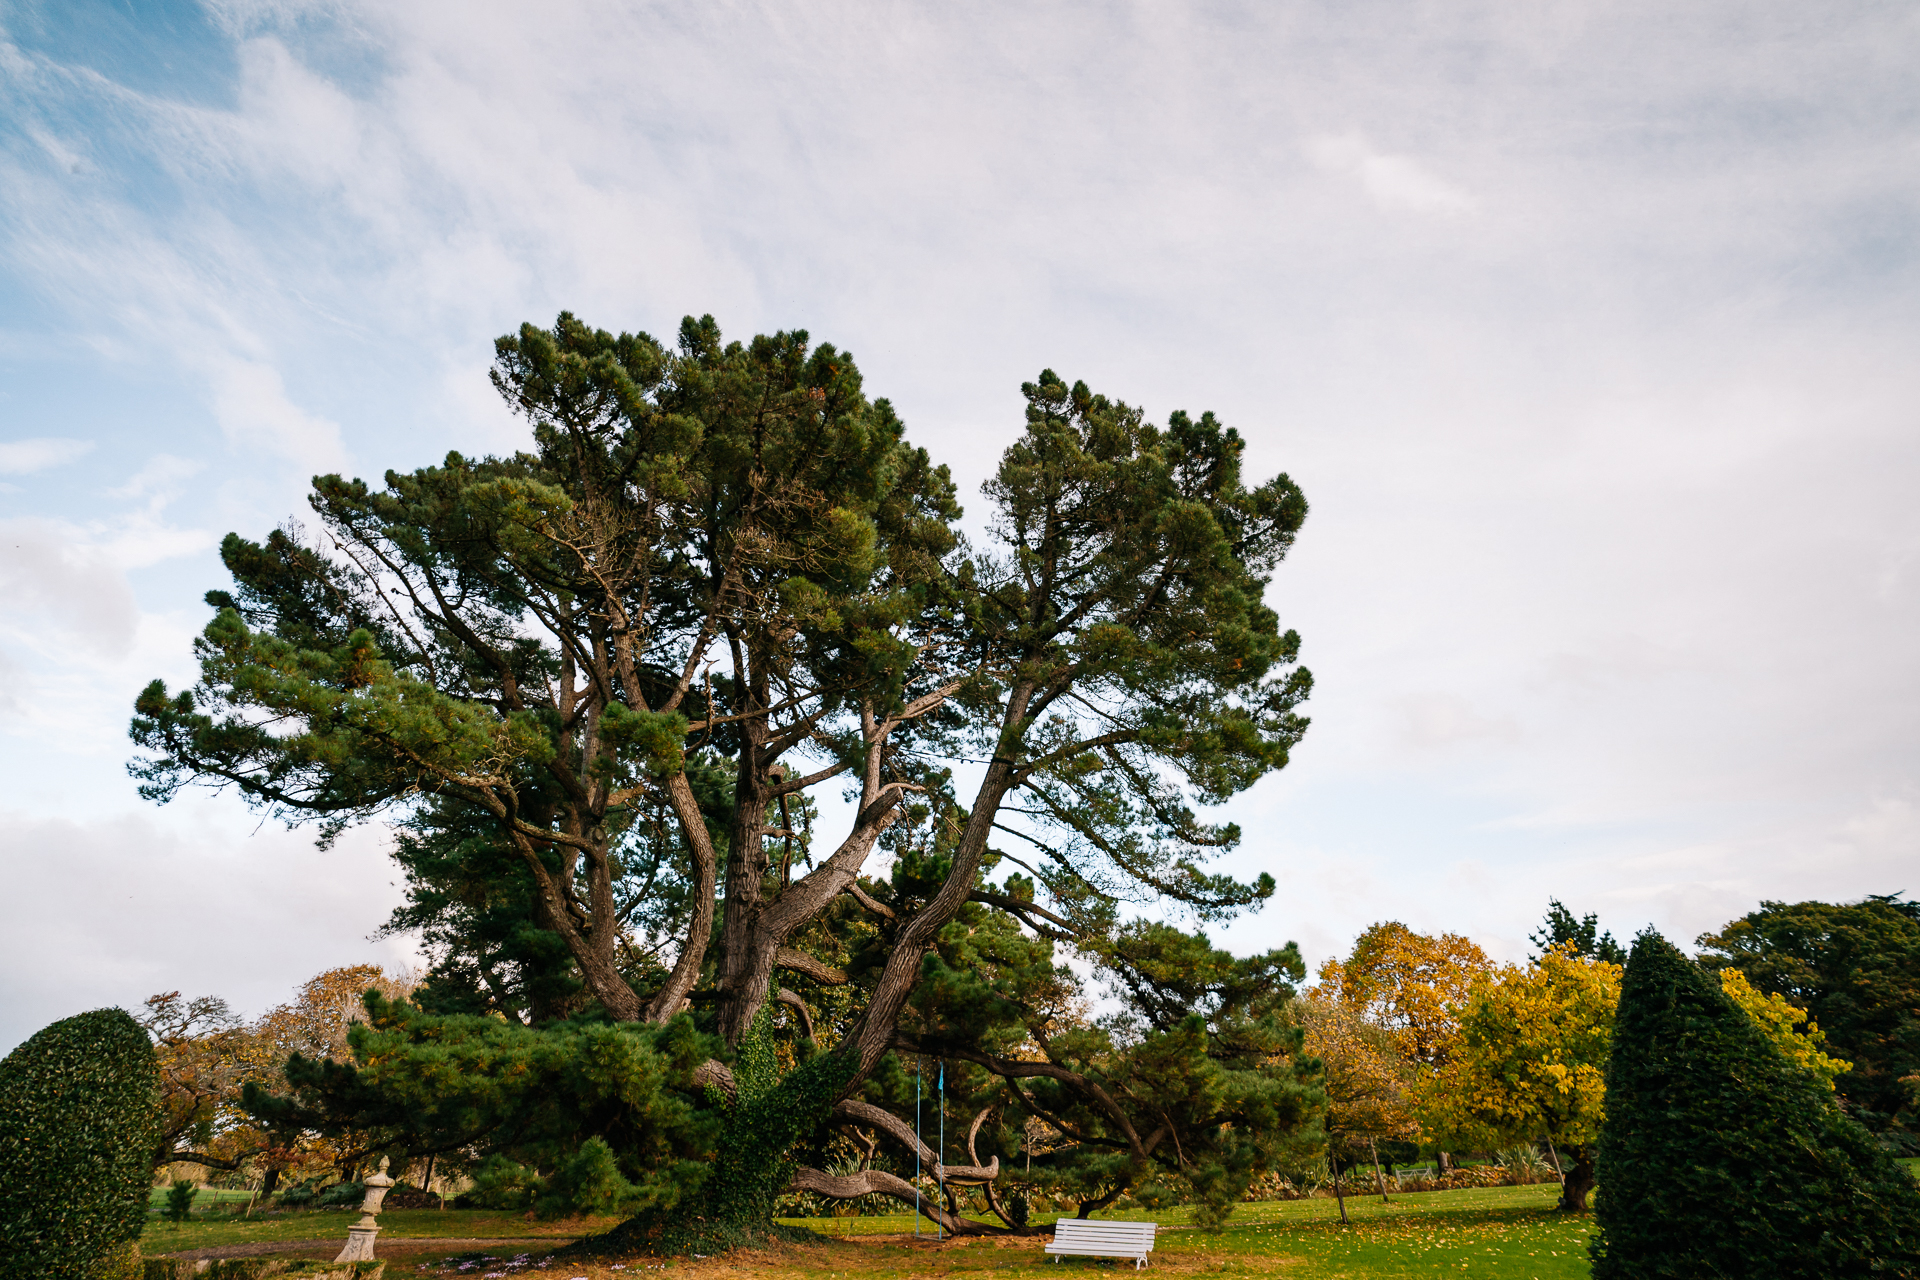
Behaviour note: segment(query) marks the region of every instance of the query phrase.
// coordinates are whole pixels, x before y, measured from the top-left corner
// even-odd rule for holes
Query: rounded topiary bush
[[[0,1279],[85,1280],[124,1252],[143,1227],[159,1120],[157,1065],[146,1033],[124,1010],[102,1009],[69,1018],[45,1028],[0,1061],[0,1249]]]

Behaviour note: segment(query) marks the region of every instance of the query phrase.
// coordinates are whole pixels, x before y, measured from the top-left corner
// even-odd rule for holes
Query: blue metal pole
[[[939,1146],[938,1150],[939,1164],[936,1168],[944,1165],[945,1150],[944,1143],[944,1060],[940,1060],[938,1082],[939,1108],[940,1112],[939,1127]],[[944,1177],[942,1173],[938,1180],[941,1199],[945,1199]],[[942,1233],[936,1238],[943,1238],[943,1229],[936,1222],[937,1232]]]
[[[915,1178],[914,1182],[916,1210],[914,1220],[914,1233],[916,1240],[919,1236],[919,1226],[921,1213],[920,1198],[921,1159],[920,1150],[921,1115],[921,1059],[916,1055],[916,1113]]]

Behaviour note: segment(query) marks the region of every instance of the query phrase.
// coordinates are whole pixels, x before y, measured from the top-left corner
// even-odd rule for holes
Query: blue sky
[[[796,326],[844,347],[972,495],[1019,426],[1018,384],[1047,365],[1150,410],[1213,409],[1248,437],[1253,468],[1299,478],[1315,511],[1270,600],[1305,637],[1316,723],[1292,767],[1233,806],[1247,836],[1232,865],[1277,875],[1277,899],[1224,935],[1243,950],[1295,938],[1317,960],[1379,918],[1463,932],[1516,959],[1552,895],[1626,933],[1650,922],[1685,941],[1766,899],[1920,890],[1920,360],[1919,15],[1908,5],[1755,3],[747,4],[0,3],[0,798],[0,1044],[68,1012],[179,987],[259,1010],[322,966],[408,957],[403,940],[367,941],[396,898],[377,829],[321,854],[220,796],[145,806],[123,773],[130,699],[150,677],[184,678],[226,530],[257,536],[300,510],[307,476],[335,469],[367,475],[518,442],[484,377],[493,336],[568,308],[598,326],[669,332],[683,313],[712,312],[732,335]]]

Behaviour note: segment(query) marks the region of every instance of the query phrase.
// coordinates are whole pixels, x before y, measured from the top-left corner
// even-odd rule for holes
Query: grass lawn
[[[201,1217],[197,1200],[194,1219],[181,1225],[150,1218],[139,1241],[146,1256],[228,1247],[304,1241],[336,1241],[335,1250],[346,1241],[348,1227],[359,1219],[358,1210],[288,1210],[244,1219],[223,1209]],[[521,1239],[550,1238],[563,1243],[612,1226],[618,1218],[541,1221],[495,1210],[394,1210],[380,1213],[381,1242],[420,1239]],[[317,1250],[302,1250],[317,1257]]]
[[[226,1205],[236,1203],[244,1206],[251,1194],[248,1190],[224,1189],[207,1186],[198,1188],[192,1203],[193,1211],[197,1213],[206,1211],[216,1204]],[[163,1186],[151,1189],[149,1203],[150,1212],[158,1213],[163,1209],[171,1188]]]
[[[1284,1275],[1289,1280],[1385,1280],[1462,1275],[1500,1280],[1586,1280],[1589,1218],[1560,1216],[1552,1208],[1557,1187],[1543,1186],[1396,1195],[1394,1202],[1349,1200],[1352,1226],[1341,1226],[1333,1200],[1242,1204],[1218,1236],[1190,1229],[1185,1209],[1106,1215],[1161,1222],[1151,1269],[1184,1276]],[[611,1219],[542,1223],[488,1211],[417,1211],[382,1213],[381,1254],[392,1259],[388,1280],[443,1274],[524,1274],[594,1280],[624,1280],[643,1271],[670,1271],[689,1280],[713,1280],[750,1275],[797,1280],[859,1280],[866,1277],[1044,1277],[1067,1280],[1070,1275],[1132,1266],[1085,1258],[1049,1263],[1039,1238],[974,1238],[936,1242],[929,1234],[915,1241],[911,1216],[789,1220],[824,1237],[816,1242],[700,1259],[541,1263],[549,1246],[610,1225]],[[348,1212],[316,1212],[252,1223],[194,1222],[181,1227],[151,1223],[141,1245],[149,1255],[221,1244],[345,1238]],[[430,1247],[428,1237],[526,1241],[510,1245]],[[484,1252],[493,1260],[461,1271],[446,1256],[470,1260]]]

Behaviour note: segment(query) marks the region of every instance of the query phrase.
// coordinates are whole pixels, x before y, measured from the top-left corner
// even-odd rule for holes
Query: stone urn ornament
[[[388,1176],[389,1158],[382,1156],[376,1173],[365,1179],[365,1196],[361,1209],[362,1216],[349,1230],[349,1238],[343,1250],[336,1258],[335,1262],[366,1261],[375,1260],[374,1245],[380,1229],[377,1218],[384,1197],[394,1184],[394,1179]]]

